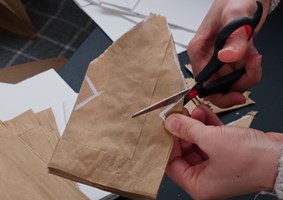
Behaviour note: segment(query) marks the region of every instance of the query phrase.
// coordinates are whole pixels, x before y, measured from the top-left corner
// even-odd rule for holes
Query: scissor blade
[[[158,102],[143,109],[139,111],[134,114],[133,114],[132,118],[136,117],[140,115],[144,114],[157,109],[168,105],[173,103],[177,101],[181,98],[187,93],[191,90],[190,89],[186,89],[184,90],[179,92]]]

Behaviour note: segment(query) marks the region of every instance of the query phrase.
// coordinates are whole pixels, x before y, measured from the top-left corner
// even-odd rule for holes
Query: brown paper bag
[[[52,68],[58,72],[68,60],[64,57],[53,57],[55,58],[51,58],[40,60],[34,61],[22,64],[12,66],[8,67],[0,67],[0,82],[9,83],[18,83],[24,80],[42,72],[48,70]]]
[[[55,147],[58,142],[60,137],[61,137],[56,123],[55,118],[54,116],[51,108],[44,110],[37,113],[36,112],[36,116],[39,122],[44,130],[45,133],[47,133],[48,140],[50,141],[52,146],[55,148]]]
[[[147,106],[184,89],[185,85],[171,35],[165,18],[160,16],[152,15],[144,22],[138,25],[119,39],[98,58],[91,63],[87,71],[86,76],[80,91],[76,105],[62,138],[61,138],[49,163],[49,172],[62,176],[106,190],[136,199],[155,199],[159,188],[173,143],[173,137],[164,130],[164,121],[159,117],[160,109],[132,119],[134,113]],[[180,102],[175,108],[181,112],[184,102]]]
[[[55,146],[49,138],[49,134],[40,123],[35,115],[32,110],[29,110],[14,118],[10,120],[3,122],[6,127],[20,138],[22,139],[24,143],[34,150],[42,160],[46,163],[49,161],[50,157],[51,156]]]
[[[31,109],[14,118],[3,122],[2,123],[9,131],[18,136],[21,140],[26,145],[33,150],[34,154],[36,154],[43,162],[47,164],[52,154],[59,139],[59,133],[56,124],[54,116],[50,108],[39,112],[35,114]],[[78,189],[77,184],[71,181],[64,179],[67,182],[77,189]],[[53,138],[57,138],[56,143],[54,143]]]
[[[88,198],[71,184],[62,178],[51,175],[47,173],[46,164],[43,160],[39,159],[38,155],[16,135],[10,132],[8,128],[4,126],[4,123],[0,123],[0,158],[2,162],[0,167],[2,180],[0,183],[0,199],[15,199],[28,200],[33,199],[48,200],[52,199],[87,200]]]
[[[2,28],[6,30],[22,36],[34,39],[36,38],[36,32],[31,21],[28,16],[22,3],[21,0],[0,0],[0,28]]]

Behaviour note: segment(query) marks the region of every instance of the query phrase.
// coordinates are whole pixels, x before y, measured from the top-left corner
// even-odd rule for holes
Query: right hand
[[[219,52],[218,57],[222,62],[227,63],[223,68],[221,68],[214,78],[220,77],[227,73],[239,68],[245,66],[246,72],[232,87],[230,92],[226,94],[217,94],[207,97],[208,100],[220,107],[229,107],[237,104],[241,104],[245,102],[245,98],[242,94],[243,92],[260,81],[262,74],[261,65],[262,57],[258,52],[253,43],[253,37],[248,43],[247,39],[247,34],[245,28],[241,27],[231,34],[228,38],[222,50]],[[189,44],[187,50],[192,66],[194,75],[196,76],[208,62],[213,52],[215,39],[219,31],[227,24],[231,21],[239,17],[250,16],[254,14],[257,7],[255,0],[214,0],[212,6],[201,24],[194,37]],[[264,12],[261,20],[255,31],[255,35],[264,23],[270,7],[270,0],[264,0],[263,3]]]

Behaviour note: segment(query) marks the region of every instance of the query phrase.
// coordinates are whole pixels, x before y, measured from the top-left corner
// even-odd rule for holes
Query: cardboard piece
[[[132,119],[133,113],[147,106],[186,88],[183,76],[180,67],[171,34],[166,21],[164,17],[151,15],[147,20],[129,31],[114,43],[98,58],[90,63],[75,106],[64,133],[57,146],[49,163],[49,171],[54,174],[109,191],[136,199],[155,199],[170,155],[173,143],[173,136],[165,130],[163,120],[159,117],[160,109]],[[183,103],[181,100],[174,109],[181,112],[183,108]]]
[[[9,83],[18,83],[37,74],[38,74],[51,68],[56,69],[54,70],[59,71],[67,61],[68,60],[64,57],[53,57],[55,58],[50,58],[36,61],[30,62],[9,67],[0,68],[0,82]]]
[[[26,12],[21,0],[0,0],[0,28],[2,28],[6,30],[14,33],[21,36],[27,37],[31,39],[35,39],[37,37],[35,29],[31,21]]]

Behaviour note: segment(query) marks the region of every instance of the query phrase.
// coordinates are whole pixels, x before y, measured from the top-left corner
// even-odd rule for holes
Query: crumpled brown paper
[[[62,138],[61,138],[49,163],[49,172],[62,176],[106,190],[136,199],[155,199],[159,188],[173,143],[173,138],[164,128],[164,121],[159,117],[160,109],[132,119],[133,114],[143,108],[184,89],[185,85],[169,28],[164,17],[152,15],[144,22],[139,24],[119,39],[98,58],[92,62],[89,66],[74,109]],[[184,102],[180,102],[175,108],[181,112]]]

